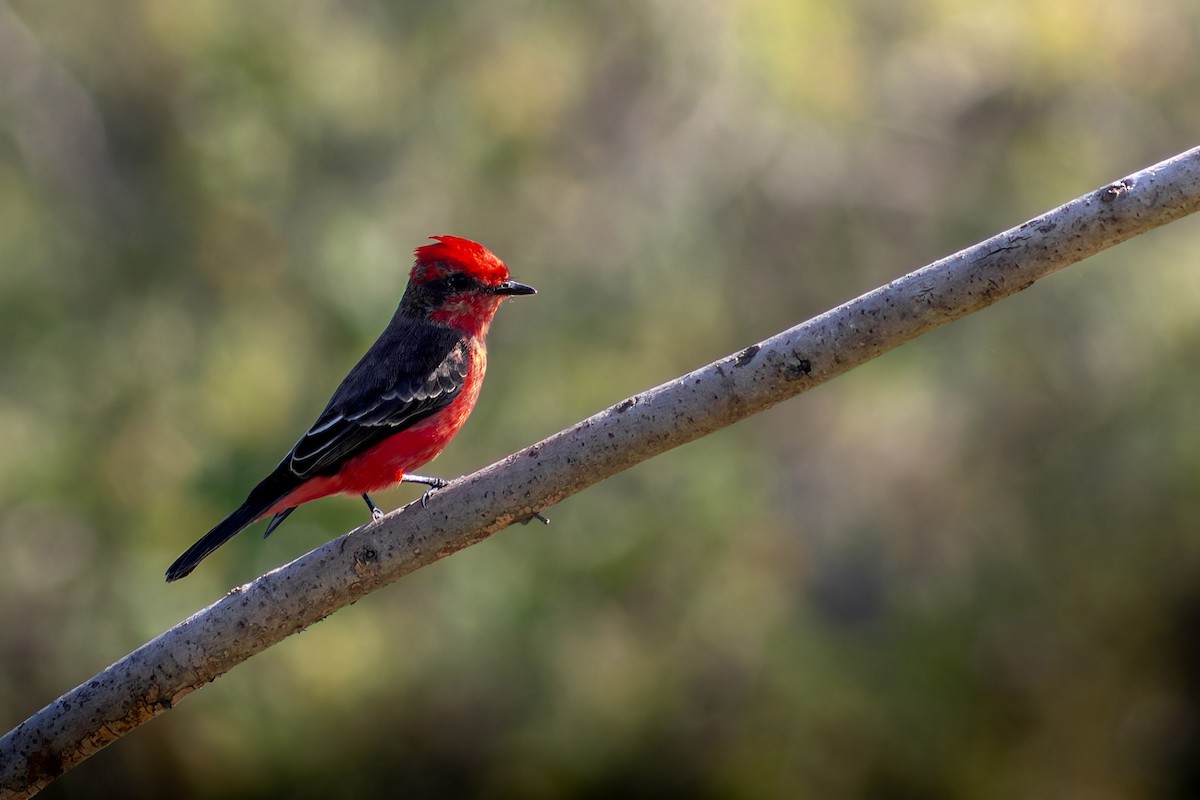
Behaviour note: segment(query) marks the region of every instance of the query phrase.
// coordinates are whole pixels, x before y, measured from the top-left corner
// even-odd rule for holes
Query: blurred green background
[[[547,3],[223,2],[0,2],[0,707],[4,729],[229,589],[364,521],[362,502],[336,498],[305,507],[265,544],[253,528],[173,586],[162,570],[277,462],[393,312],[416,244],[446,232],[482,240],[541,295],[503,308],[491,336],[491,374],[472,422],[428,472],[451,476],[475,469],[636,392],[721,356],[1122,175],[1199,142],[1200,8],[1191,0],[1132,3],[1032,0],[990,5],[928,0]],[[517,527],[406,579],[257,657],[57,781],[45,797],[588,797],[1139,798],[1200,796],[1200,220],[1185,220],[1102,255],[768,413],[641,466],[548,510],[553,526]],[[377,497],[389,509],[418,495],[408,487]]]

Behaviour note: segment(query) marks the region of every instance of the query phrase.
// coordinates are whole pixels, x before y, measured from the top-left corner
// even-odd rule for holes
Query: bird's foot
[[[426,508],[429,498],[441,487],[433,487],[424,492],[421,497],[420,501],[422,508]]]
[[[445,487],[451,482],[447,479],[409,474],[405,474],[402,480],[404,482],[420,483],[431,487],[421,496],[420,500],[422,507],[427,507],[427,503],[429,499],[437,490]]]
[[[383,517],[384,513],[372,500],[365,492],[362,496],[370,511],[372,521],[377,521]]]

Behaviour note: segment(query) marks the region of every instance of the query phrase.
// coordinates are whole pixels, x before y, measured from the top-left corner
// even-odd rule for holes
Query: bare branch
[[[240,588],[169,630],[47,706],[0,739],[0,798],[25,798],[101,748],[160,713],[251,656],[404,575],[484,539],[504,527],[631,466],[793,397],[925,332],[983,308],[1082,258],[1200,209],[1200,148],[1196,148],[1075,200],[1011,230],[894,281],[811,320],[675,380],[628,399],[564,431],[451,484],[434,495],[425,509],[418,502],[332,541]]]

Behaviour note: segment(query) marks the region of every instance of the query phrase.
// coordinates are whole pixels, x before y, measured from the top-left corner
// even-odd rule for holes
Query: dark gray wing
[[[296,444],[280,465],[302,480],[318,475],[332,475],[350,458],[363,452],[393,434],[417,423],[449,405],[462,390],[468,373],[470,353],[468,339],[453,329],[412,321],[396,319],[339,386],[325,410],[311,428]]]

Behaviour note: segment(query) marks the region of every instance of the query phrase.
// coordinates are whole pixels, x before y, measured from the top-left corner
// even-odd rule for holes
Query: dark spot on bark
[[[790,358],[785,358],[781,365],[781,370],[785,378],[789,380],[794,380],[811,375],[812,368],[812,364],[810,360],[793,353]]]
[[[633,407],[637,402],[637,397],[625,399],[614,408],[617,413],[622,413]]]
[[[1119,181],[1113,183],[1101,190],[1100,196],[1101,202],[1111,202],[1115,200],[1132,189],[1134,185],[1134,181],[1128,177]]]
[[[746,348],[737,356],[734,363],[736,367],[742,367],[750,363],[755,357],[761,348],[757,344]]]
[[[39,749],[30,753],[27,760],[26,775],[29,784],[33,784],[43,777],[52,778],[62,774],[64,767],[62,760],[53,750],[49,743],[42,743]]]
[[[378,560],[378,552],[372,547],[368,546],[361,549],[355,553],[355,561],[360,564],[373,563]]]

